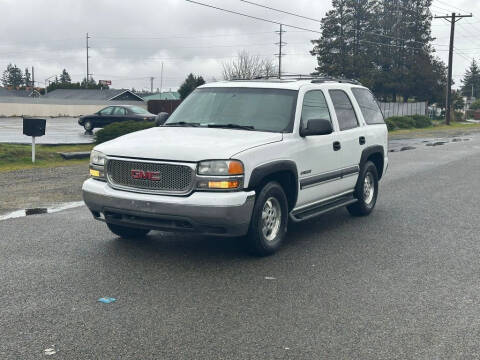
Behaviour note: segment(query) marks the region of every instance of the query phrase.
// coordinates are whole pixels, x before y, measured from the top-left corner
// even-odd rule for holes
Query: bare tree
[[[225,80],[242,79],[252,79],[260,77],[275,77],[278,73],[278,68],[272,60],[262,58],[256,55],[250,55],[246,50],[239,52],[237,58],[231,61],[223,62],[223,76]]]

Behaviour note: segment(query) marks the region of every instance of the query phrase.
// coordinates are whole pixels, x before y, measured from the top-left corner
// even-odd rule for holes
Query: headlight
[[[198,175],[215,176],[222,176],[243,175],[244,169],[242,162],[235,160],[214,160],[210,161],[203,161],[198,164]]]
[[[211,160],[209,161],[203,161],[198,164],[197,171],[198,175],[197,180],[197,189],[201,190],[220,191],[218,190],[236,191],[241,190],[243,183],[244,168],[242,162],[235,160]]]
[[[95,179],[105,181],[104,164],[105,166],[105,155],[102,153],[98,151],[94,150],[92,150],[90,157],[90,176]]]
[[[102,153],[98,151],[94,150],[91,151],[90,160],[90,164],[104,166],[105,162],[105,155]]]

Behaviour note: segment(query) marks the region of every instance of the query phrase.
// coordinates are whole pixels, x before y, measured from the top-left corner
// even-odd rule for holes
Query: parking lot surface
[[[367,218],[353,218],[343,209],[311,221],[290,227],[288,241],[278,254],[267,258],[254,258],[245,254],[241,239],[211,238],[203,236],[154,232],[145,240],[133,241],[121,240],[108,232],[104,224],[94,221],[85,207],[57,213],[0,221],[0,304],[0,359],[40,359],[47,348],[53,348],[57,359],[427,359],[475,359],[480,355],[480,266],[479,215],[480,141],[473,140],[393,153],[387,176],[380,186],[380,195],[375,211]],[[115,297],[117,301],[108,305],[96,302],[100,297]]]
[[[47,118],[46,127],[46,132],[45,136],[39,137],[36,138],[36,144],[81,144],[93,142],[93,134],[87,134],[83,128],[78,123],[78,118],[66,117],[58,117],[56,118]],[[13,118],[0,118],[0,143],[18,143],[31,144],[31,137],[23,135],[23,120],[20,116]]]

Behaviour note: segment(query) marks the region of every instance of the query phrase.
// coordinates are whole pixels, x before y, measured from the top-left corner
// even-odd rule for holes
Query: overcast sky
[[[74,81],[80,81],[86,74],[85,33],[90,33],[90,71],[95,79],[112,80],[112,87],[120,88],[150,89],[150,76],[155,77],[154,88],[160,88],[161,63],[164,63],[163,90],[176,89],[189,72],[201,75],[208,81],[221,78],[222,62],[231,60],[240,50],[271,59],[278,50],[277,25],[249,19],[207,8],[181,0],[139,0],[135,1],[101,0],[0,0],[0,70],[11,62],[22,68],[35,66],[35,80],[42,81],[66,68]],[[480,0],[434,0],[433,13],[440,14],[462,10],[473,12],[474,18],[466,18],[457,23],[453,74],[457,85],[472,57],[480,58]],[[310,40],[316,38],[318,34],[288,28],[283,40],[289,44],[284,48],[287,55],[283,59],[283,71],[291,73],[309,73],[315,69],[315,59],[307,53],[311,48]],[[277,13],[235,0],[197,0],[202,2],[297,26],[319,31],[319,23]],[[331,8],[331,0],[251,0],[259,3],[319,19]],[[448,58],[449,24],[442,20],[434,20],[432,28],[438,56],[446,62]]]

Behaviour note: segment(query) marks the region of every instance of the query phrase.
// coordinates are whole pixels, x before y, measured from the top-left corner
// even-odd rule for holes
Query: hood
[[[250,148],[274,142],[281,141],[283,137],[281,133],[260,132],[254,131],[211,128],[164,127],[153,128],[129,134],[96,146],[95,149],[107,155],[113,156],[178,161],[194,162],[211,159],[227,159],[240,152]]]

